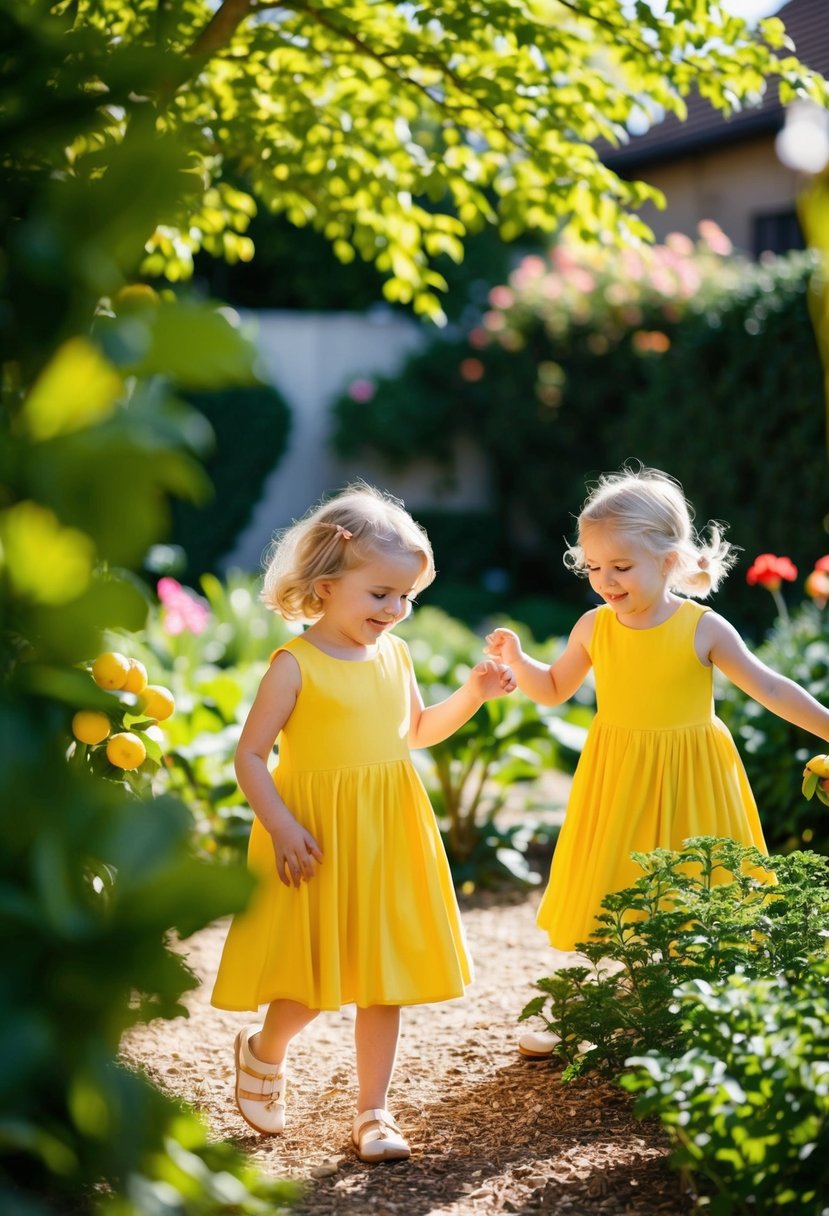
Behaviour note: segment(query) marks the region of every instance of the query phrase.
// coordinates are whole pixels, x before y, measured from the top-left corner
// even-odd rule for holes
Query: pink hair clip
[[[346,541],[350,540],[353,536],[352,532],[339,524],[334,525],[334,526],[339,536]]]

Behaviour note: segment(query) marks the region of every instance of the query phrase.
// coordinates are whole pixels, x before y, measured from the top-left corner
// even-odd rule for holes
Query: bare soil
[[[566,1213],[570,1216],[684,1216],[694,1205],[667,1163],[667,1146],[658,1124],[634,1119],[629,1098],[609,1082],[583,1079],[563,1086],[555,1064],[526,1062],[517,1054],[518,1012],[535,993],[534,980],[573,959],[551,950],[534,921],[540,890],[529,893],[464,898],[462,912],[477,975],[464,999],[404,1010],[401,1044],[389,1105],[413,1146],[411,1161],[371,1167],[358,1161],[348,1141],[354,1109],[353,1008],[321,1015],[295,1042],[289,1062],[288,1128],[282,1137],[263,1138],[250,1131],[233,1106],[233,1038],[247,1017],[210,1008],[209,995],[227,925],[213,925],[184,943],[190,963],[204,983],[189,999],[190,1018],[155,1022],[132,1032],[123,1049],[128,1062],[141,1066],[163,1087],[187,1100],[204,1114],[217,1138],[232,1138],[268,1174],[302,1180],[306,1186],[297,1210],[300,1216],[388,1216],[463,1216],[492,1213]]]

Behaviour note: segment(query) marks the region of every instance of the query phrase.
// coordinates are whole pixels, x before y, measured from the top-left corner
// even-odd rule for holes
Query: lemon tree
[[[173,495],[197,499],[205,485],[199,458],[206,428],[177,397],[182,385],[246,383],[252,376],[254,353],[232,317],[209,302],[190,304],[125,286],[137,277],[146,242],[204,186],[179,141],[139,122],[114,143],[103,132],[102,89],[114,110],[139,84],[135,46],[109,57],[107,43],[84,18],[75,31],[58,5],[0,3],[2,162],[0,166],[0,468],[0,839],[0,932],[15,946],[0,957],[0,1128],[0,1211],[38,1216],[84,1210],[134,1216],[162,1210],[176,1216],[279,1212],[289,1196],[284,1185],[261,1178],[229,1144],[212,1144],[198,1118],[117,1061],[121,1034],[136,1021],[180,1015],[195,976],[169,942],[245,905],[251,886],[241,867],[207,864],[193,853],[191,811],[174,797],[153,797],[144,777],[160,745],[139,701],[148,683],[145,665],[104,646],[108,630],[127,637],[146,621],[150,594],[136,574],[149,546],[163,536]],[[160,70],[151,49],[144,63]],[[161,696],[159,717],[172,706]]]

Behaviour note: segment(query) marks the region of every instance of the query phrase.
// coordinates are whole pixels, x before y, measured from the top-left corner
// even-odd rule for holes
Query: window
[[[794,207],[784,210],[752,217],[752,249],[755,259],[765,252],[782,254],[792,250],[805,248],[805,244]]]

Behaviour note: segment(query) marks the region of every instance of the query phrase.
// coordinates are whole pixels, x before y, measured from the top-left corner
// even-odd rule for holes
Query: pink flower
[[[158,581],[157,592],[162,608],[162,626],[169,635],[174,636],[187,631],[197,635],[205,631],[211,614],[205,603],[198,597],[184,588],[178,581],[166,575]]]
[[[367,403],[373,398],[376,392],[376,386],[373,381],[365,378],[359,378],[351,382],[347,391],[352,400],[358,403]]]
[[[733,250],[732,242],[713,220],[702,220],[698,225],[698,231],[701,238],[714,253],[724,257],[730,255]]]
[[[493,308],[502,309],[507,309],[511,308],[515,301],[514,293],[509,287],[502,285],[492,288],[489,294],[489,302]]]

